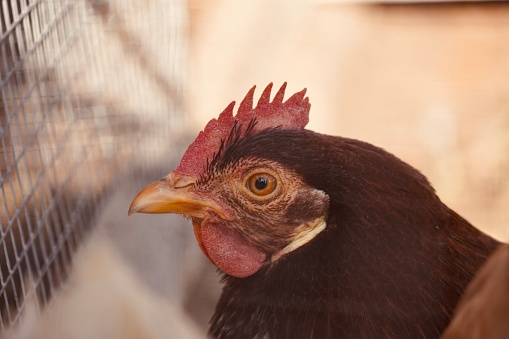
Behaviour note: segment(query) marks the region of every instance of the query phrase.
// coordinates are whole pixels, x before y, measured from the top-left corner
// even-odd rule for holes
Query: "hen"
[[[254,86],[240,105],[237,115],[233,116],[233,101],[217,119],[213,119],[186,151],[179,166],[167,176],[143,189],[133,201],[128,213],[178,213],[191,217],[196,239],[203,252],[223,273],[224,289],[211,320],[210,335],[216,338],[437,338],[449,323],[451,315],[468,282],[499,243],[478,230],[441,202],[424,176],[412,167],[382,149],[361,141],[324,135],[303,129],[307,123],[310,106],[304,90],[283,101],[286,82],[270,102],[271,83],[263,92],[257,106],[253,108]]]
[[[509,338],[509,245],[506,244],[501,246],[495,251],[481,268],[467,288],[455,311],[455,315],[443,335],[441,339],[465,339],[469,338],[496,339]]]

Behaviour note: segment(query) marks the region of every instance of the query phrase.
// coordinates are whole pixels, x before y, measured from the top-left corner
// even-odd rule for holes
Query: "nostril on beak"
[[[193,186],[196,182],[196,178],[192,176],[188,176],[177,174],[176,175],[174,172],[172,172],[160,180],[163,181],[167,182],[176,189],[178,189]]]

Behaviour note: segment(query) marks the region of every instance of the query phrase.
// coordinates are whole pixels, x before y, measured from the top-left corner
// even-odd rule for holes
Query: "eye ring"
[[[247,188],[254,194],[260,196],[266,196],[274,192],[277,186],[277,179],[270,174],[266,173],[256,173],[249,177],[246,184]]]

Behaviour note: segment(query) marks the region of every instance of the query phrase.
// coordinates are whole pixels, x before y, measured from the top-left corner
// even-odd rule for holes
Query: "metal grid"
[[[181,45],[182,5],[177,1],[149,1],[143,2],[64,0],[2,0],[0,11],[0,259],[0,328],[5,329],[16,323],[31,299],[35,302],[38,310],[47,303],[69,274],[74,254],[93,226],[100,199],[128,172],[143,178],[143,172],[155,168],[164,151],[153,144],[167,144],[171,136],[177,140],[185,123],[181,110]],[[159,27],[158,35],[154,34],[154,23],[164,22],[170,23]],[[161,43],[160,37],[169,37]]]

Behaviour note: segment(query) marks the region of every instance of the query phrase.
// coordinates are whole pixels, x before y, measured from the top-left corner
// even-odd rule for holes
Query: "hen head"
[[[263,138],[267,131],[302,130],[307,125],[310,106],[304,90],[295,94],[283,103],[286,82],[270,102],[271,83],[264,91],[257,105],[253,108],[254,86],[248,93],[240,105],[237,115],[233,116],[234,101],[221,114],[217,120],[213,119],[189,147],[177,168],[166,176],[143,189],[132,202],[129,213],[175,213],[190,216],[199,246],[207,257],[226,274],[240,278],[252,275],[265,265],[270,265],[311,240],[325,228],[330,198],[326,193],[309,185],[298,172],[279,162],[260,156],[265,150],[256,150],[257,145],[267,144],[253,142],[253,138]]]

